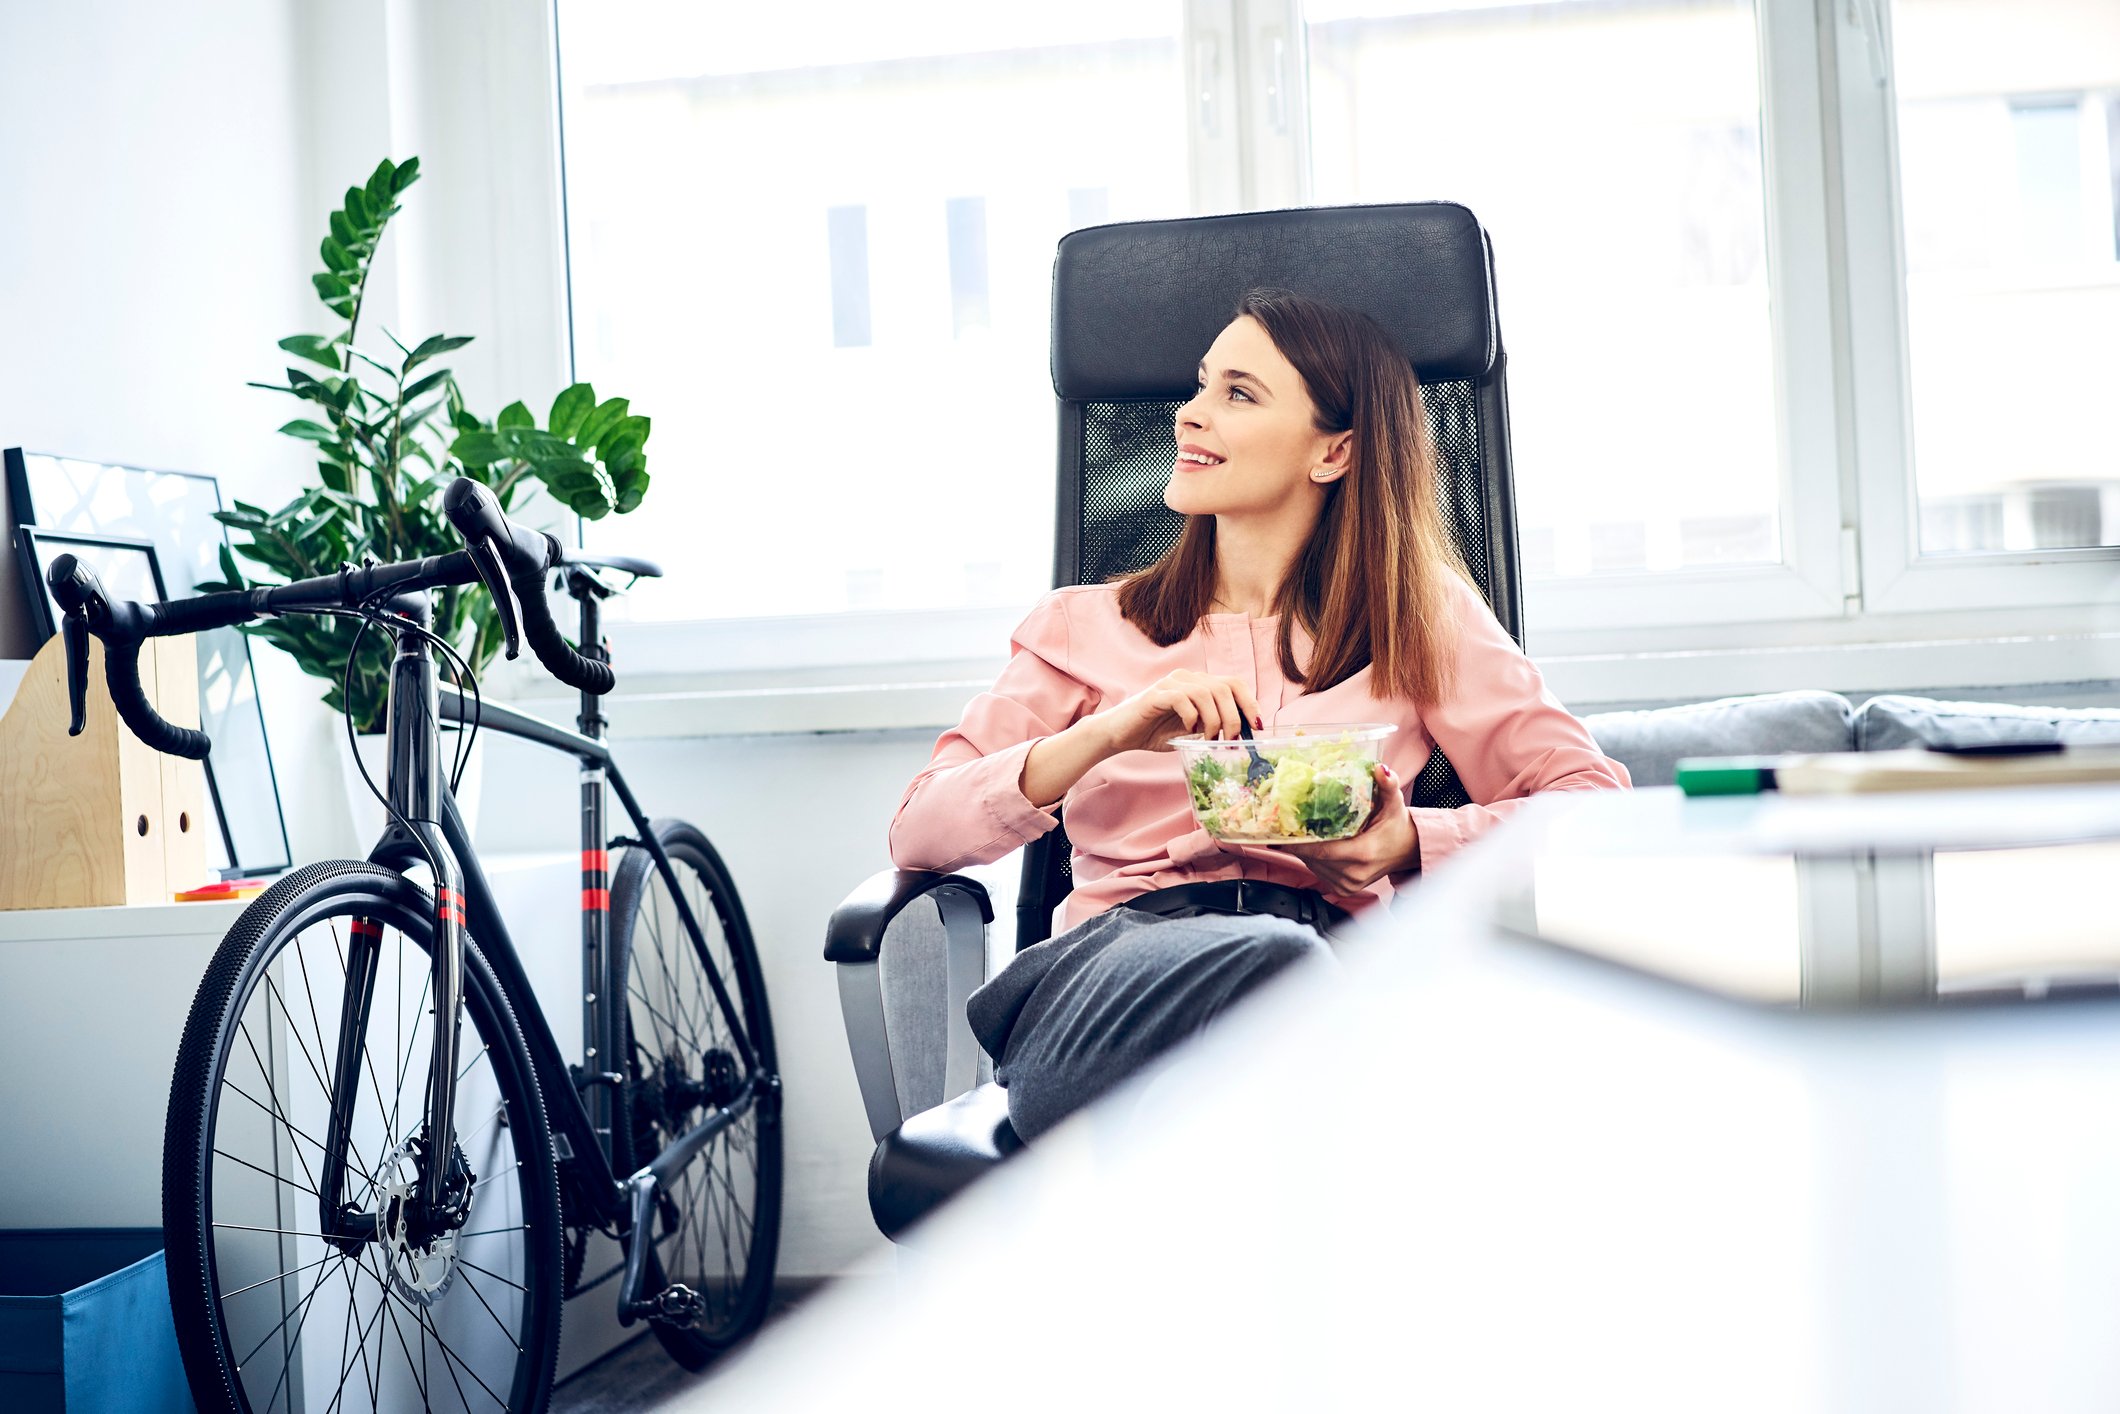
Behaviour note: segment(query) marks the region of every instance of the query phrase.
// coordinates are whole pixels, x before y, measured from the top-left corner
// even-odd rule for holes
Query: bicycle
[[[388,711],[387,827],[367,859],[310,864],[283,877],[248,906],[220,945],[189,1013],[172,1084],[164,1146],[164,1224],[170,1294],[188,1382],[200,1410],[334,1410],[346,1406],[543,1410],[552,1386],[563,1300],[579,1283],[588,1232],[601,1229],[624,1244],[617,1303],[623,1324],[647,1320],[673,1358],[695,1370],[760,1323],[777,1259],[782,1169],[779,1072],[757,952],[737,892],[711,842],[689,823],[647,818],[613,761],[598,700],[615,681],[599,644],[606,574],[659,574],[645,561],[582,554],[507,521],[488,488],[466,477],[443,493],[465,550],[290,583],[150,604],[109,600],[86,565],[62,555],[49,568],[65,641],[74,733],[83,729],[92,638],[101,642],[111,700],[130,730],[163,753],[202,759],[207,737],[161,719],[140,687],[138,652],[143,640],[296,613],[352,615],[394,636]],[[567,1065],[529,983],[450,790],[481,727],[571,754],[581,762],[583,1063]],[[576,731],[482,701],[462,659],[431,630],[431,593],[478,584],[494,597],[511,659],[525,637],[545,668],[581,694]],[[557,571],[580,609],[579,653],[557,631],[544,586]],[[615,792],[636,833],[606,839],[607,794]],[[444,782],[443,722],[459,725],[455,769]],[[459,690],[443,695],[436,653],[448,659]]]

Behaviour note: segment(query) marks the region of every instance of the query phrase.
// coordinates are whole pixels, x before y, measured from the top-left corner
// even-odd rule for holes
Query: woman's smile
[[[1179,446],[1176,459],[1176,470],[1180,472],[1194,472],[1207,470],[1222,464],[1226,459],[1193,444],[1185,443]]]

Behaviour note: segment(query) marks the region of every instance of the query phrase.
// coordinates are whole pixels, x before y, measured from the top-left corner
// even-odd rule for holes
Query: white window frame
[[[1694,697],[1804,685],[1880,689],[2089,679],[2066,664],[2120,654],[2101,612],[2120,547],[1921,561],[1915,552],[1888,0],[1756,0],[1782,486],[1783,565],[1544,581],[1527,588],[1528,645],[1565,701],[1587,703]],[[892,727],[954,719],[936,707],[1000,665],[1018,610],[952,610],[612,624],[611,637],[633,694],[660,704],[653,732]],[[1309,197],[1306,74],[1300,0],[1183,0],[1193,208],[1200,213],[1302,204]],[[545,120],[516,124],[517,139],[485,135],[486,144],[548,144],[538,157],[560,169],[553,72],[537,100]],[[530,107],[531,69],[521,71],[486,112]],[[545,696],[528,678],[503,674],[496,689]],[[537,39],[553,44],[557,25],[549,11],[536,18]],[[800,704],[846,695],[823,716]]]
[[[1854,459],[1860,473],[1859,514],[1864,533],[1862,594],[1870,612],[1885,613],[2093,605],[2112,595],[2120,546],[1923,558],[1918,554],[1918,523],[1905,300],[1904,236],[1898,185],[1897,106],[1889,0],[1851,0],[1825,6],[1831,12],[1835,53],[1845,231]]]

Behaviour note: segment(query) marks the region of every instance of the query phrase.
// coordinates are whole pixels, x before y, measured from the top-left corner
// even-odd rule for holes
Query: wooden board
[[[0,725],[0,910],[167,902],[172,890],[205,881],[204,786],[200,764],[161,756],[134,738],[118,719],[105,686],[101,644],[92,640],[86,722],[82,736],[70,737],[63,641],[56,636],[39,649]],[[155,641],[149,648],[161,651],[142,670],[150,695],[182,724],[197,723],[196,674],[191,637]]]

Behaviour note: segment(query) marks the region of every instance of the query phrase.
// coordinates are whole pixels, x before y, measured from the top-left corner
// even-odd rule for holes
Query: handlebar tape
[[[157,713],[144,692],[139,671],[140,640],[105,644],[106,677],[111,698],[120,717],[139,739],[157,751],[194,760],[205,759],[212,743],[204,732],[171,724]]]
[[[510,575],[522,613],[524,636],[541,663],[562,683],[593,695],[607,694],[615,684],[615,674],[608,664],[586,657],[568,645],[553,619],[544,585],[544,569]],[[549,542],[552,561],[558,558],[556,545]]]

